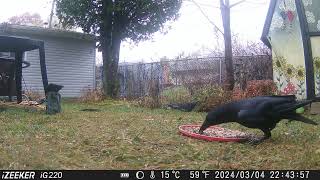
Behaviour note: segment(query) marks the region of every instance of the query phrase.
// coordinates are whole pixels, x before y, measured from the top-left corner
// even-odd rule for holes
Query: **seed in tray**
[[[209,128],[205,130],[203,134],[207,136],[216,137],[245,137],[249,135],[245,133],[240,131],[235,130],[231,130],[223,128],[219,128],[217,127],[215,128]],[[185,131],[192,133],[197,133],[197,135],[200,128],[198,127],[189,127],[184,129],[187,130]]]

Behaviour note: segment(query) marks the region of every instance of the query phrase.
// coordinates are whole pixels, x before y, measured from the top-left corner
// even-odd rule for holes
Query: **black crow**
[[[177,109],[183,111],[189,112],[193,110],[198,103],[199,102],[191,102],[189,103],[184,103],[168,104],[167,106],[173,109]]]
[[[310,124],[317,125],[317,123],[296,113],[296,109],[304,106],[308,104],[312,103],[312,100],[296,101],[296,97],[294,95],[290,95],[286,96],[260,96],[233,102],[220,106],[214,109],[207,114],[206,118],[198,132],[203,135],[203,131],[210,126],[230,122],[236,122],[240,124],[249,128],[253,128],[260,129],[265,135],[261,138],[255,139],[251,139],[250,142],[254,143],[258,143],[262,141],[271,137],[271,130],[275,128],[276,124],[283,119],[286,119],[298,121]]]

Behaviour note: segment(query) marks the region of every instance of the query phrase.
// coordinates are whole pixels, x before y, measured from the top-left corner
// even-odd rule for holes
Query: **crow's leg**
[[[271,129],[267,129],[269,130],[261,130],[265,133],[264,134],[263,140],[269,139],[271,136]]]
[[[260,129],[264,132],[264,136],[259,138],[257,137],[252,137],[248,139],[248,143],[251,144],[255,145],[259,144],[265,140],[270,138],[271,136],[271,130],[269,129]]]

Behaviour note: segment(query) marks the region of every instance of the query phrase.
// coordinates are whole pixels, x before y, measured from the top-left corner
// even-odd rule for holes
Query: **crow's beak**
[[[215,124],[211,122],[215,122],[213,121],[212,120],[208,118],[208,114],[205,120],[200,128],[198,133],[201,134],[205,133],[203,131],[207,129],[209,127]]]
[[[201,134],[205,133],[203,132],[206,128],[207,130],[207,127],[203,125],[200,127],[200,128],[198,133]]]

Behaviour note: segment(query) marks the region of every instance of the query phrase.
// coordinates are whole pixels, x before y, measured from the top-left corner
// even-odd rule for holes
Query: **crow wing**
[[[295,97],[296,96],[262,96],[254,98],[250,99],[246,100],[248,101],[243,101],[241,108],[239,108],[238,117],[238,122],[248,124],[252,123],[253,124],[270,123],[274,122],[275,123],[282,119],[281,114],[282,110],[288,109],[292,107],[292,105],[296,104]]]

